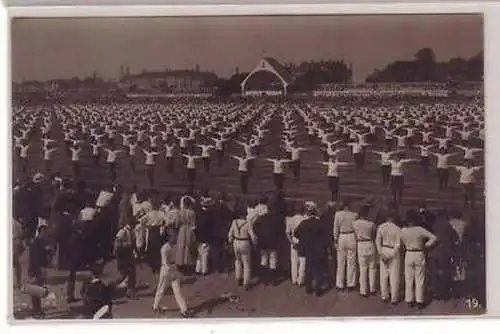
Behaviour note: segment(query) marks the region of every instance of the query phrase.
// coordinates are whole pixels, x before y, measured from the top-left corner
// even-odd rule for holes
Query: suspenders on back
[[[248,223],[245,219],[244,222],[242,225],[237,224],[239,223],[237,222],[242,220],[236,220],[235,225],[235,226],[237,230],[237,235],[239,236],[234,236],[234,237],[235,240],[246,241],[250,239],[246,238],[242,238],[241,235],[241,229]]]

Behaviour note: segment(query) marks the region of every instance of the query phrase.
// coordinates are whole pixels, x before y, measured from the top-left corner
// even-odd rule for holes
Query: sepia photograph
[[[71,320],[226,318],[442,316],[472,316],[486,313],[485,194],[484,18],[482,14],[362,14],[356,15],[303,15],[13,18],[10,23],[11,45],[10,175],[11,179],[10,265],[11,319],[16,321]]]

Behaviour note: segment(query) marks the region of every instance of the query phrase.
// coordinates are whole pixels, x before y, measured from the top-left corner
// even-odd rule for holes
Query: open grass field
[[[299,200],[314,200],[325,202],[330,198],[326,178],[326,167],[320,164],[323,158],[318,144],[308,145],[305,128],[299,125],[302,134],[299,138],[299,144],[307,147],[309,151],[301,153],[301,180],[295,183],[291,169],[287,176],[285,183],[285,192],[287,197]],[[404,205],[412,205],[425,198],[431,207],[444,205],[461,207],[463,202],[460,188],[458,184],[458,173],[451,171],[449,189],[439,192],[435,172],[425,178],[419,163],[415,162],[405,166],[405,186],[403,200]],[[382,186],[378,156],[372,153],[371,149],[382,150],[382,135],[380,134],[378,142],[367,149],[366,162],[362,171],[357,171],[353,165],[340,168],[340,197],[345,196],[360,198],[373,194],[377,196],[390,198],[390,190]],[[239,176],[237,170],[237,161],[228,154],[242,155],[242,148],[231,141],[226,146],[226,154],[222,168],[216,167],[215,156],[212,157],[211,171],[207,174],[203,173],[201,161],[198,165],[196,188],[207,188],[214,191],[223,191],[231,195],[240,195]],[[249,183],[249,197],[274,191],[272,165],[262,158],[273,157],[280,152],[282,126],[280,118],[275,116],[265,139],[261,154],[255,161],[254,173]],[[155,183],[154,188],[164,191],[186,191],[187,181],[183,158],[178,156],[175,160],[175,174],[168,174],[164,156],[160,154],[156,159]],[[124,152],[118,157],[117,176],[117,183],[127,186],[137,185],[140,189],[148,187],[144,164],[144,155],[139,151],[135,158],[136,172],[131,169],[128,158]],[[94,165],[88,146],[83,151],[81,162],[81,179],[92,185],[103,185],[109,183],[110,175],[103,156],[98,166]],[[72,173],[70,155],[65,151],[63,136],[57,123],[53,136],[57,143],[52,172],[58,172],[71,177]],[[42,156],[41,142],[35,140],[30,150],[29,165],[29,173],[44,172]],[[479,177],[476,188],[476,195],[479,209],[484,201],[484,174]],[[347,149],[340,153],[339,160],[353,163],[351,153]],[[418,149],[414,148],[408,152],[407,156],[419,159]],[[462,154],[451,158],[451,164],[462,164]],[[14,177],[21,172],[15,156],[13,167]],[[484,164],[483,154],[477,154],[476,165]],[[435,168],[435,159],[431,163]],[[461,151],[454,148],[453,152]]]
[[[468,314],[481,313],[481,309],[469,310],[464,299],[448,301],[434,301],[424,310],[409,309],[404,303],[394,306],[384,305],[378,296],[363,299],[356,293],[346,293],[331,291],[320,297],[309,296],[286,280],[277,287],[258,286],[247,292],[238,290],[232,276],[214,274],[194,280],[187,278],[183,288],[188,304],[196,310],[198,317],[229,317],[342,316],[355,315],[364,316]],[[322,155],[318,144],[309,146],[303,124],[299,123],[299,144],[309,149],[301,154],[301,180],[294,182],[291,169],[287,174],[285,185],[285,193],[288,198],[301,201],[315,200],[324,205],[330,198],[326,178],[326,167],[321,165]],[[449,189],[439,192],[435,173],[425,178],[419,163],[411,163],[405,169],[405,185],[403,199],[403,206],[413,206],[424,198],[430,208],[443,207],[463,208],[462,191],[458,184],[458,173],[451,172]],[[390,198],[390,190],[382,185],[378,157],[370,151],[374,148],[380,149],[382,145],[382,135],[372,147],[367,149],[365,167],[358,172],[353,165],[340,168],[340,198],[347,196],[360,199],[373,194],[378,198]],[[272,165],[261,158],[273,157],[279,152],[282,129],[281,118],[275,114],[263,144],[261,155],[255,162],[254,172],[249,184],[249,194],[241,197],[253,197],[274,191]],[[236,160],[230,158],[229,154],[241,155],[242,149],[232,141],[226,145],[226,153],[223,166],[219,169],[213,156],[211,171],[205,175],[200,162],[197,174],[197,188],[207,188],[213,191],[224,191],[230,196],[240,196],[239,179]],[[139,300],[131,301],[119,298],[113,314],[118,318],[154,318],[151,308],[155,281],[148,268],[142,266],[138,271],[138,278],[151,286],[139,292]],[[157,157],[155,188],[161,191],[183,192],[187,186],[185,171],[181,158],[176,158],[175,174],[167,174],[164,154]],[[129,186],[147,187],[143,156],[140,151],[135,162],[136,172],[132,171],[127,157],[123,155],[118,158],[117,183]],[[73,318],[75,310],[71,310],[65,301],[64,286],[67,273],[51,270],[48,283],[59,297],[57,308],[47,310],[48,318]],[[109,173],[103,157],[97,167],[91,160],[90,151],[86,146],[82,159],[81,178],[91,186],[109,184]],[[53,138],[57,140],[57,150],[52,171],[72,176],[70,156],[65,150],[60,124],[55,124]],[[476,210],[472,212],[478,229],[484,234],[484,175],[478,179],[476,191]],[[29,174],[44,170],[38,132],[30,149]],[[219,297],[225,292],[236,292],[241,299],[237,305]],[[113,279],[118,276],[113,262],[106,267],[106,278]],[[26,296],[15,293],[14,304],[18,306],[27,301]],[[346,150],[339,157],[340,161],[353,162],[350,152]],[[20,174],[20,168],[14,153],[13,169],[14,179]],[[173,296],[167,295],[164,300],[164,305],[175,309]],[[452,164],[462,164],[461,154],[452,160]],[[409,152],[409,156],[419,158],[418,152],[415,148]],[[484,159],[479,153],[475,165],[483,164]],[[173,311],[166,314],[167,318],[178,316],[178,312]],[[24,318],[24,312],[18,310],[17,315]],[[431,160],[434,172],[435,160]]]

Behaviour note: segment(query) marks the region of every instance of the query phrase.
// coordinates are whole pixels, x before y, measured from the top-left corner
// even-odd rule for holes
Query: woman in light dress
[[[194,273],[194,266],[196,262],[196,258],[197,248],[195,235],[196,219],[196,215],[193,209],[194,203],[194,198],[187,196],[183,196],[180,201],[181,207],[178,214],[179,224],[176,247],[175,262],[182,273],[188,275]]]

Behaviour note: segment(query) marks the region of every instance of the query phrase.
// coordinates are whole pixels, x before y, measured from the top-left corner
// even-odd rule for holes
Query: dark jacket
[[[321,224],[318,218],[310,217],[300,223],[294,233],[294,236],[299,239],[298,253],[306,257],[306,259],[316,260],[325,259],[328,255],[329,238],[327,233],[325,233],[325,224]]]
[[[92,260],[90,256],[88,251],[92,246],[91,242],[89,242],[88,233],[86,229],[86,222],[76,222],[72,225],[69,240],[69,244],[67,257],[68,261],[67,267],[74,270],[82,270],[88,264],[92,263]]]
[[[218,204],[215,210],[214,238],[214,242],[217,243],[222,244],[226,242],[229,229],[233,220],[235,219],[234,212],[230,209],[224,204]]]
[[[203,210],[202,208],[199,213],[195,231],[195,235],[198,242],[203,243],[207,243],[212,244],[215,239],[215,228],[216,222],[215,224],[216,219],[215,210],[213,207],[210,207]]]
[[[36,236],[33,240],[29,248],[29,254],[28,275],[31,277],[35,277],[41,274],[43,269],[48,267],[50,263],[52,254],[52,250],[50,245],[47,239],[40,236]]]
[[[451,257],[452,257],[456,241],[458,240],[458,236],[455,231],[449,223],[445,217],[440,217],[433,223],[433,232],[437,238],[437,242],[435,246],[428,252],[428,257],[441,260],[448,264],[451,264]]]
[[[423,227],[432,233],[434,233],[434,224],[436,220],[436,216],[430,211],[426,209],[419,211],[419,216],[422,226]]]
[[[285,236],[283,229],[285,225],[280,218],[282,217],[276,213],[278,212],[269,212],[269,213],[259,216],[256,220],[254,224],[254,231],[259,241],[259,247],[264,250],[277,250],[280,242],[280,238]]]

